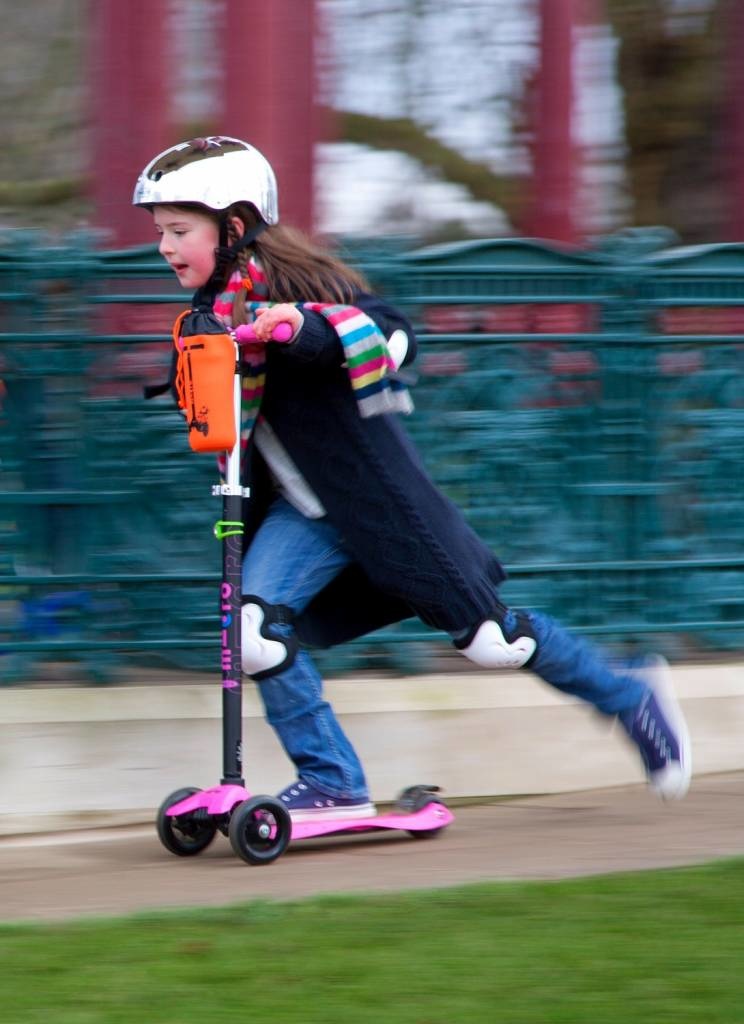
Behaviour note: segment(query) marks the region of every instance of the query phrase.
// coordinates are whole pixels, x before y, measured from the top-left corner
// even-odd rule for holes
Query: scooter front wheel
[[[229,827],[229,838],[234,852],[248,863],[259,865],[271,863],[285,851],[291,838],[291,819],[289,813],[283,804],[275,798],[267,796],[255,796],[238,805],[231,816]]]
[[[193,856],[202,852],[213,841],[218,827],[210,818],[202,816],[207,812],[196,811],[177,816],[167,815],[167,810],[176,804],[201,791],[195,787],[188,787],[174,791],[163,801],[158,810],[156,819],[157,831],[161,842],[170,852],[180,856]]]

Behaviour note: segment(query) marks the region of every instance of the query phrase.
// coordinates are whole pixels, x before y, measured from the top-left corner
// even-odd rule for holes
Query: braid
[[[232,317],[234,327],[246,323],[247,319],[246,314],[246,287],[242,285],[235,295],[234,300]],[[248,274],[248,265],[251,253],[251,248],[244,248],[239,251],[236,256],[237,267],[240,273],[242,278],[246,278]],[[240,236],[231,223],[228,229],[228,236],[231,243],[238,241]]]

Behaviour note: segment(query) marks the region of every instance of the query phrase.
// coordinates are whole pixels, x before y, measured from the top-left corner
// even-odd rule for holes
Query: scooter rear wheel
[[[415,785],[407,788],[400,793],[396,802],[396,808],[404,813],[413,814],[422,810],[433,803],[441,803],[436,794],[440,791],[440,787],[433,785]],[[407,833],[413,838],[419,840],[431,839],[438,835],[442,829],[437,827],[430,829],[412,829]]]
[[[166,813],[169,808],[188,797],[201,791],[195,787],[186,787],[173,792],[163,801],[157,813],[156,822],[158,835],[163,846],[172,853],[181,856],[194,856],[206,849],[213,840],[217,831],[217,825],[208,818],[200,819],[198,811],[172,817]]]
[[[414,829],[408,830],[408,835],[412,838],[418,840],[424,840],[431,839],[439,835],[442,830],[441,828],[434,828],[432,829]]]
[[[259,865],[271,863],[285,851],[291,838],[291,819],[289,813],[283,804],[273,797],[265,796],[255,796],[238,805],[231,816],[229,827],[229,838],[234,852],[248,863]]]

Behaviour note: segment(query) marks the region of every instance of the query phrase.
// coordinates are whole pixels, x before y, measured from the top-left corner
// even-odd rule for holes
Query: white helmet
[[[197,203],[215,211],[223,210],[238,202],[250,203],[265,223],[271,225],[278,223],[278,199],[276,178],[270,164],[256,148],[239,139],[222,136],[212,136],[181,143],[166,150],[153,159],[140,174],[134,190],[133,205]]]

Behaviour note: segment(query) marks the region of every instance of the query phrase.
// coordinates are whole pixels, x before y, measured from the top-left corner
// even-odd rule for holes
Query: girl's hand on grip
[[[257,339],[264,342],[272,340],[287,341],[294,338],[301,328],[303,323],[303,315],[296,306],[289,303],[280,303],[271,307],[256,310],[256,319],[252,325]],[[286,335],[287,329],[277,333],[277,328],[283,324],[289,325],[289,332],[288,337],[281,337],[281,333]]]

